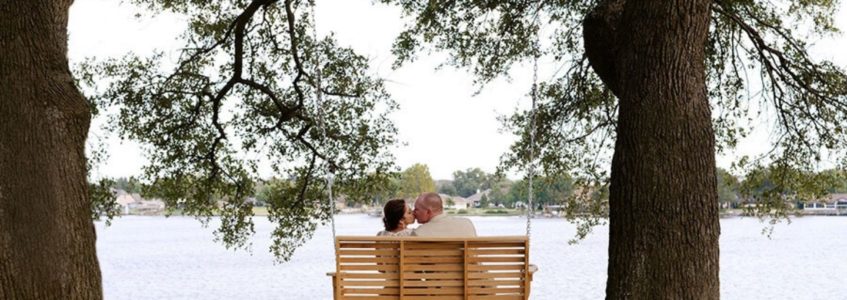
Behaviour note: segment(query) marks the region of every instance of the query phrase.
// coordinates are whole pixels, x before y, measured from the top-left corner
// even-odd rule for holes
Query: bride
[[[403,199],[393,199],[386,203],[383,210],[383,222],[385,230],[379,232],[376,236],[410,236],[412,232],[412,229],[406,227],[414,223],[414,218],[412,211]]]

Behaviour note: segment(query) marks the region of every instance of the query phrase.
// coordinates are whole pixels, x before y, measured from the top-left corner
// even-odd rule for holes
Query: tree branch
[[[298,111],[303,107],[303,101],[298,101],[298,104],[292,107],[286,107],[282,102],[270,88],[266,86],[254,81],[250,79],[246,79],[240,78],[237,82],[248,86],[261,92],[271,99],[280,114],[278,118],[277,123],[272,127],[279,127],[282,123],[287,122],[293,119]]]
[[[223,141],[227,136],[222,124],[219,121],[220,107],[221,109],[223,99],[241,78],[243,67],[243,60],[245,29],[247,24],[260,7],[274,2],[276,0],[255,0],[236,18],[234,32],[235,36],[234,45],[234,53],[233,72],[231,77],[224,86],[211,100],[213,105],[212,123],[218,133],[206,157],[212,163],[212,170],[209,178],[216,177],[220,167],[217,162],[217,150]]]
[[[617,30],[626,0],[607,0],[600,3],[586,15],[583,21],[583,36],[585,48],[585,52],[590,64],[603,82],[611,89],[616,96],[620,94],[617,70],[614,60],[617,44]]]
[[[303,180],[300,191],[298,195],[297,202],[302,203],[305,199],[305,194],[312,176],[313,171],[315,166],[317,154],[313,154],[310,163]],[[301,209],[304,205],[300,205]]]
[[[288,31],[290,43],[291,54],[294,61],[297,74],[292,83],[296,94],[298,98],[298,106],[302,106],[302,104],[305,100],[305,95],[299,85],[299,83],[304,76],[308,76],[304,67],[298,51],[299,44],[295,28],[295,15],[292,6],[292,0],[285,0],[285,7],[288,25]],[[322,154],[310,143],[302,136],[299,135],[295,138],[302,143],[316,155],[328,163],[333,169],[338,166],[326,156]],[[283,132],[287,134],[284,130]]]

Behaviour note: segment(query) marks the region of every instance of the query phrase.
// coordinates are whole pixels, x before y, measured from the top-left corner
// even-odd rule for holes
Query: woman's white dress
[[[413,229],[409,228],[396,232],[386,231],[385,230],[378,232],[377,236],[411,236]]]

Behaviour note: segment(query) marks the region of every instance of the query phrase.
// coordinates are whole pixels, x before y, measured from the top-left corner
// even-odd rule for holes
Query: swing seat
[[[334,299],[528,299],[533,273],[538,269],[529,263],[529,243],[526,236],[503,236],[466,238],[355,236],[337,236],[335,242],[336,271],[326,274],[332,277]]]

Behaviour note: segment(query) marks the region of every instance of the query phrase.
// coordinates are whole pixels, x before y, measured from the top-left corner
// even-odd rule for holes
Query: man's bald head
[[[414,214],[419,223],[424,224],[434,217],[442,213],[443,213],[443,203],[441,197],[436,193],[423,193],[416,199],[415,203],[415,207]]]
[[[431,193],[423,193],[418,197],[417,201],[422,201],[422,203],[426,208],[430,209],[434,212],[437,213],[443,212],[443,202],[439,194],[430,192]]]

